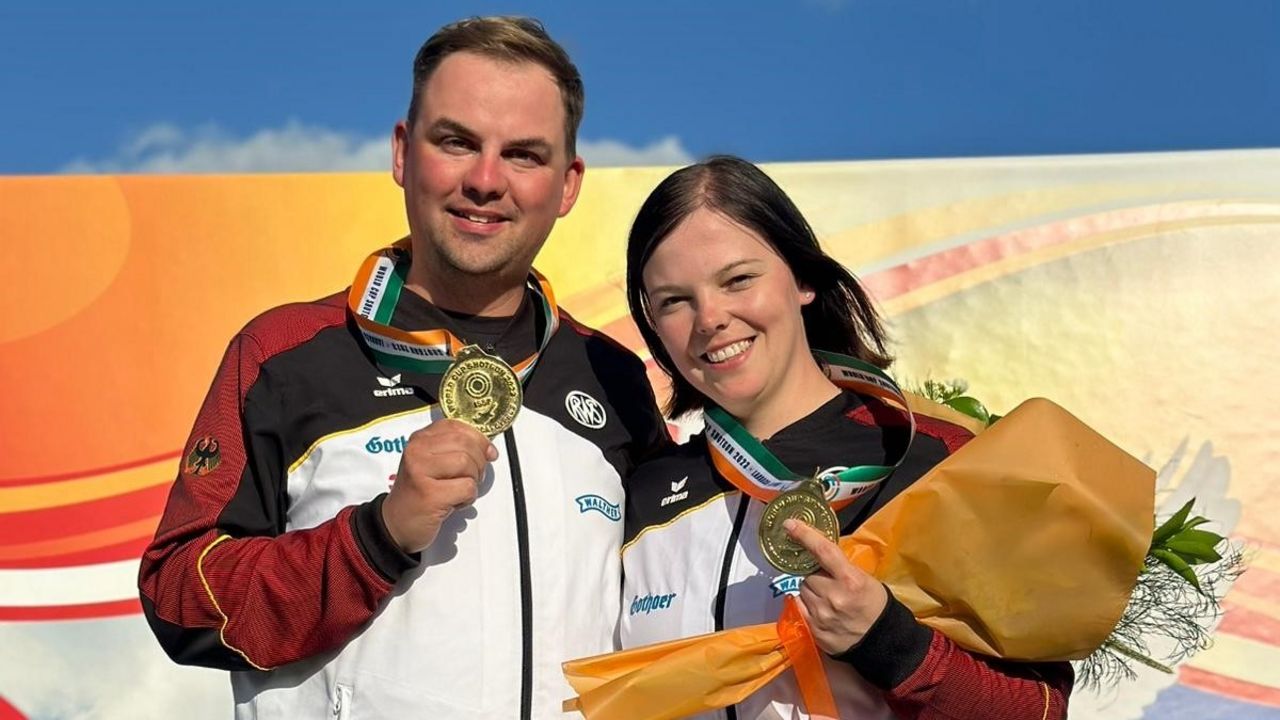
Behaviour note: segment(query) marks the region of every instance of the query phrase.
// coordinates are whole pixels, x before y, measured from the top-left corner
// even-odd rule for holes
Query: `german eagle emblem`
[[[187,456],[184,470],[188,475],[203,476],[213,471],[220,465],[221,459],[219,442],[211,436],[205,436],[196,442]]]

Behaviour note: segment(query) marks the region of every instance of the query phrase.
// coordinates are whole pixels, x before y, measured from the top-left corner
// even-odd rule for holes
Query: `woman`
[[[631,312],[655,360],[672,379],[671,417],[704,409],[708,431],[638,468],[628,487],[622,639],[626,648],[778,619],[785,595],[796,592],[819,649],[842,718],[1063,718],[1073,676],[1067,663],[1017,664],[972,655],[921,623],[878,582],[848,562],[835,544],[811,527],[793,520],[770,530],[766,502],[787,478],[818,477],[836,509],[840,535],[850,534],[871,514],[972,436],[962,428],[920,415],[913,419],[877,397],[890,392],[845,389],[832,380],[841,368],[868,378],[890,363],[884,331],[867,294],[851,274],[821,250],[812,231],[790,199],[760,169],[738,158],[717,157],[671,174],[648,197],[633,226],[628,243],[628,298]],[[804,717],[792,673],[783,674],[723,716],[736,719]],[[803,578],[772,567],[763,548],[789,539],[812,554],[821,569]]]

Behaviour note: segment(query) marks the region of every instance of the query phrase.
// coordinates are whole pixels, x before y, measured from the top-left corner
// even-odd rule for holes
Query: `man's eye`
[[[536,153],[526,150],[513,150],[508,152],[508,158],[517,164],[524,166],[541,166],[544,162],[543,158]]]
[[[463,138],[454,136],[450,136],[444,138],[439,141],[439,145],[446,150],[459,152],[469,150],[472,144],[467,140]]]

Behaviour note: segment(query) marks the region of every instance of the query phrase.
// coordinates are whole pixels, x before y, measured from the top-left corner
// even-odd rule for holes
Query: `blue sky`
[[[581,134],[589,164],[673,163],[714,152],[735,152],[757,161],[776,161],[1171,150],[1280,146],[1280,3],[1275,0],[872,0],[573,2],[457,2],[450,0],[349,3],[26,2],[5,2],[0,19],[0,173],[373,169],[385,167],[387,133],[407,105],[410,61],[419,44],[440,24],[469,14],[515,13],[539,16],[572,54],[586,80],[589,103]]]

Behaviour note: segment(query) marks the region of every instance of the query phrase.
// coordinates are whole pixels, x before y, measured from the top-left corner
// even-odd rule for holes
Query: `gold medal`
[[[522,387],[515,373],[502,359],[488,354],[475,345],[462,347],[442,378],[440,389],[440,402],[445,416],[468,424],[490,437],[500,434],[512,425],[522,403]]]
[[[833,542],[839,541],[838,518],[827,502],[821,484],[814,480],[805,480],[796,487],[778,495],[765,506],[759,525],[759,540],[762,551],[769,563],[779,570],[794,575],[808,575],[818,570],[820,566],[816,558],[800,544],[791,539],[783,528],[783,521],[794,518],[815,528]]]

